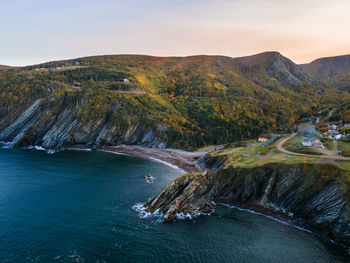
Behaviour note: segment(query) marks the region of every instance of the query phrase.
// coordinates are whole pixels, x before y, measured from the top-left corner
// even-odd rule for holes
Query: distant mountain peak
[[[264,72],[275,78],[281,82],[284,83],[298,84],[307,81],[311,80],[303,70],[302,68],[293,62],[289,59],[285,57],[280,53],[275,51],[270,51],[257,54],[252,56],[237,58],[238,61],[245,67],[249,69],[250,68],[253,72],[260,71]]]

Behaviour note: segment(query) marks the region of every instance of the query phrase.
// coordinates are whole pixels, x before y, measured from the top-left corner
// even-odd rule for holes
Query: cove
[[[154,217],[140,218],[138,213],[131,208],[136,204],[144,202],[156,195],[172,180],[181,175],[181,171],[146,159],[100,152],[67,151],[48,154],[40,151],[0,150],[0,262],[144,262],[319,262],[349,262],[349,257],[343,255],[339,252],[328,248],[312,234],[275,221],[260,215],[219,206],[213,215],[199,217],[193,220],[184,220],[171,224],[162,224]],[[143,177],[147,174],[152,174],[156,179],[151,183],[147,183]]]

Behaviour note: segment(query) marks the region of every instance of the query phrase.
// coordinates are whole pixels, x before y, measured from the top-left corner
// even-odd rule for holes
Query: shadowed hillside
[[[330,85],[336,85],[340,88],[344,88],[350,91],[350,55],[343,55],[345,56],[340,56],[317,59],[309,64],[301,65],[302,69],[314,79]]]

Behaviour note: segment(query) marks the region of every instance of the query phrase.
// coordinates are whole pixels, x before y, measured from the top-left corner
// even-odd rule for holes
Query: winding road
[[[284,148],[283,147],[284,143],[291,139],[297,135],[297,133],[293,133],[293,134],[279,140],[276,145],[276,149],[280,151],[288,154],[301,156],[314,157],[327,159],[336,160],[350,160],[350,157],[347,157],[341,156],[337,154],[337,143],[335,143],[333,151],[329,150],[325,150],[327,149],[321,151],[322,155],[318,155],[306,154],[298,153],[289,151]]]

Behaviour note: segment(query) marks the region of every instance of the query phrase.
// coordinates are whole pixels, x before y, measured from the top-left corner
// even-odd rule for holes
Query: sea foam
[[[149,212],[146,211],[146,208],[145,208],[143,203],[138,203],[133,206],[132,205],[132,209],[138,213],[139,214],[139,218],[143,219],[148,218],[156,218],[156,222],[161,222],[161,221],[164,216],[164,214],[160,212],[159,211],[158,209],[154,212],[153,213]]]
[[[238,209],[236,210],[247,212],[253,214],[260,215],[278,222],[279,223],[289,226],[293,227],[302,231],[309,233],[313,233],[313,232],[307,229],[301,227],[295,224],[291,221],[282,220],[278,219],[275,217],[263,214],[263,213],[258,212],[248,209],[241,208],[236,206],[224,204],[225,203],[218,203],[221,205],[229,208]]]

